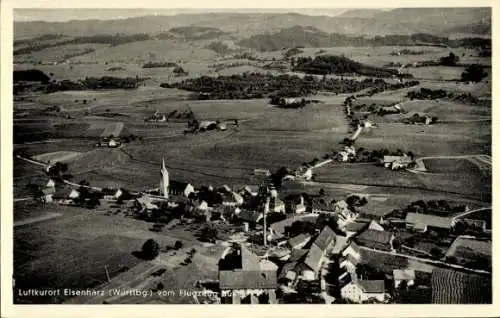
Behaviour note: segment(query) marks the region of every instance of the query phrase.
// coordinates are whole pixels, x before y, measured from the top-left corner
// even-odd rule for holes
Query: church
[[[162,160],[162,166],[160,172],[161,177],[160,180],[160,186],[159,190],[160,194],[163,198],[168,200],[170,195],[189,197],[190,194],[195,192],[194,187],[189,183],[170,180],[168,171],[166,167],[164,157]]]

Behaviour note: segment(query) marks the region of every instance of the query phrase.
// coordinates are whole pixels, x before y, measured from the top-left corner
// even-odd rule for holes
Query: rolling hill
[[[24,22],[18,21],[14,23],[14,33],[16,39],[35,37],[44,34],[58,34],[62,32],[69,36],[88,36],[100,34],[115,34],[119,33],[130,34],[144,33],[153,34],[164,32],[172,28],[191,26],[200,26],[217,28],[225,32],[230,32],[245,37],[255,34],[267,32],[274,32],[280,29],[293,27],[297,25],[314,27],[324,32],[357,35],[381,35],[394,34],[397,29],[397,34],[407,34],[419,32],[444,35],[452,29],[479,23],[486,25],[491,25],[491,8],[399,8],[390,11],[362,10],[350,10],[338,16],[313,16],[295,13],[242,13],[222,12],[216,13],[182,14],[171,16],[147,16],[110,20],[77,20],[66,22],[52,22],[34,21]],[[484,32],[485,28],[480,28],[473,32]]]

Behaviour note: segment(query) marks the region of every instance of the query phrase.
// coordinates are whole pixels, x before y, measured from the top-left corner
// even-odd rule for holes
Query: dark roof
[[[277,286],[277,280],[276,271],[255,271],[237,270],[233,271],[227,270],[229,271],[220,271],[219,274],[220,287],[222,290],[233,289],[275,289]]]
[[[360,232],[366,228],[367,226],[368,228],[369,223],[365,223],[355,222],[354,223],[350,223],[345,226],[345,230],[349,232],[356,232],[356,233]]]
[[[311,237],[311,235],[307,234],[301,234],[292,238],[288,241],[289,245],[292,246],[292,247],[305,242],[309,241],[309,240]]]
[[[363,290],[366,293],[381,293],[385,292],[385,284],[384,280],[358,280],[357,283]]]
[[[383,244],[389,244],[392,237],[393,237],[393,233],[392,232],[384,231],[379,231],[375,230],[367,229],[356,237],[356,241],[361,242],[359,241],[367,242],[371,242]]]
[[[238,218],[239,218],[245,221],[256,223],[263,217],[263,214],[260,212],[256,212],[247,210],[243,210],[238,214]]]
[[[42,194],[47,195],[55,194],[55,188],[53,187],[46,187],[41,190]]]
[[[432,293],[432,303],[437,304],[492,304],[492,280],[491,276],[483,276],[476,274],[460,272],[455,270],[442,268],[435,268],[432,273],[431,279]]]
[[[184,191],[188,184],[189,184],[188,182],[172,180],[169,180],[169,190],[182,191]]]
[[[318,246],[322,251],[325,251],[331,244],[335,239],[335,234],[332,229],[328,226],[325,226],[316,239],[315,238],[314,244]]]
[[[297,265],[297,262],[293,262],[289,263],[286,263],[283,267],[278,277],[278,279],[282,279],[286,277],[286,276],[289,271],[293,271]]]

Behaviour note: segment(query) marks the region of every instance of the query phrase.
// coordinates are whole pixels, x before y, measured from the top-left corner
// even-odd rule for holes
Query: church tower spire
[[[160,196],[161,194],[164,198],[168,199],[169,193],[169,174],[167,169],[166,169],[164,157],[162,159],[162,165],[160,173],[161,173],[160,186]]]

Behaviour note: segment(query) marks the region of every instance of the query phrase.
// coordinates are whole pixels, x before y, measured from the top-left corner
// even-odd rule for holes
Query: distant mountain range
[[[486,36],[491,35],[491,8],[400,8],[388,11],[369,9],[349,10],[335,16],[320,15],[308,15],[296,13],[242,13],[224,12],[181,14],[170,16],[153,15],[110,20],[76,20],[68,22],[46,22],[38,21],[14,22],[14,35],[15,39],[36,37],[45,34],[63,34],[69,36],[90,36],[100,34],[135,34],[139,33],[158,34],[173,28],[193,26],[217,28],[225,32],[233,33],[237,37],[244,38],[252,35],[273,32],[296,26],[312,27],[324,32],[361,36],[370,36],[396,34],[426,33],[441,36],[448,36],[458,33],[476,34]]]

